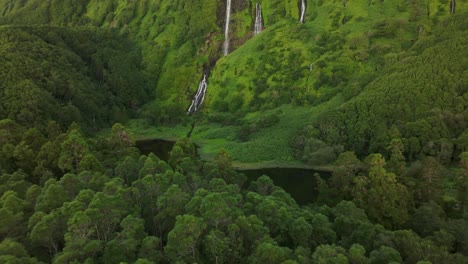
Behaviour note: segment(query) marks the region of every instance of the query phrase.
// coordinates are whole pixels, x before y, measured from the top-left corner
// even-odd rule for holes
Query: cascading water
[[[456,3],[455,0],[451,0],[450,7],[450,14],[454,14],[455,12]]]
[[[225,35],[225,39],[223,47],[223,52],[225,57],[228,54],[229,50],[229,24],[230,20],[231,4],[231,0],[227,0],[226,9],[226,17],[224,35]]]
[[[199,84],[198,89],[194,97],[190,106],[187,111],[188,115],[189,114],[196,112],[199,109],[202,104],[203,103],[207,88],[206,74],[204,74],[202,79]]]
[[[258,3],[256,3],[256,13],[254,29],[254,36],[258,34],[262,31],[263,27],[262,18],[262,14],[261,5]]]
[[[305,23],[304,22],[306,7],[305,0],[301,0],[301,11],[300,18],[299,22],[301,23]]]

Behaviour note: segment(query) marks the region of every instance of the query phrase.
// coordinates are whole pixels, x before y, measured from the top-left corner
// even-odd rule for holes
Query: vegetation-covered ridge
[[[0,26],[0,62],[2,66],[0,70],[0,118],[9,118],[29,127],[46,127],[48,120],[55,120],[65,128],[73,122],[78,122],[89,130],[94,130],[110,125],[117,120],[123,121],[127,119],[145,102],[148,90],[141,70],[141,52],[131,41],[113,33],[94,28],[65,28],[46,25],[42,26]]]
[[[274,107],[286,103],[306,105],[325,101],[346,87],[353,94],[373,78],[374,70],[382,67],[383,54],[407,50],[417,39],[431,34],[432,28],[451,15],[449,1],[424,0],[348,1],[335,0],[331,1],[307,0],[305,24],[299,24],[300,3],[296,1],[264,0],[260,1],[232,0],[229,32],[232,54],[219,61],[211,76],[208,100],[209,112],[234,110],[242,112]],[[143,114],[151,123],[183,120],[191,98],[204,69],[211,69],[222,53],[223,32],[225,22],[226,2],[210,0],[182,1],[153,0],[121,1],[104,1],[86,0],[69,3],[59,0],[44,1],[34,0],[17,1],[1,0],[0,5],[0,24],[46,24],[62,26],[89,26],[105,28],[127,35],[141,47],[143,56],[143,68],[157,101],[147,106]],[[256,36],[252,36],[255,17],[255,5],[261,3],[265,31]],[[455,15],[466,12],[466,3],[458,0]],[[311,64],[314,71],[309,72]]]
[[[466,1],[457,1],[455,10],[451,10],[451,1],[430,0],[342,1],[306,0],[305,23],[299,23],[300,1],[263,0],[259,1],[233,0],[229,24],[230,48],[228,56],[222,57],[226,6],[226,1],[203,0],[189,1],[145,0],[129,1],[105,1],[85,0],[68,3],[59,0],[43,1],[36,0],[14,1],[2,0],[0,4],[0,25],[29,25],[30,31],[38,25],[53,25],[59,31],[90,31],[115,45],[91,42],[83,48],[73,44],[66,44],[82,59],[80,76],[71,74],[75,69],[66,69],[61,78],[71,83],[80,82],[71,87],[95,87],[67,101],[66,96],[47,93],[34,79],[38,96],[56,98],[57,103],[37,106],[35,111],[46,119],[55,119],[66,126],[76,119],[94,127],[103,122],[125,121],[133,110],[150,126],[171,123],[196,122],[198,126],[193,134],[195,140],[202,143],[225,138],[217,147],[207,147],[203,151],[212,157],[221,147],[230,151],[235,159],[244,162],[290,162],[299,159],[315,165],[332,162],[343,149],[355,151],[361,158],[375,151],[387,154],[385,148],[396,135],[404,140],[406,158],[438,153],[443,149],[452,161],[464,148],[465,110],[463,100],[466,64],[464,60]],[[196,117],[188,117],[186,112],[203,72],[209,72],[207,93],[204,104]],[[3,116],[33,124],[30,117],[11,106],[18,103],[3,103]],[[261,3],[264,31],[253,37],[256,2]],[[64,116],[43,113],[47,108],[62,109]],[[51,88],[63,93],[66,85],[51,82]],[[108,96],[116,103],[94,106]],[[438,96],[447,84],[450,98]],[[364,105],[372,105],[373,98],[380,98],[370,111],[363,109]],[[29,76],[28,67],[14,66],[25,74]],[[438,67],[434,74],[428,67],[429,62]],[[35,36],[49,42],[48,36],[41,33]],[[302,106],[291,111],[283,105]],[[154,99],[141,108],[144,98]],[[103,46],[112,47],[113,51],[103,52]],[[78,101],[93,102],[88,108]],[[403,86],[399,78],[405,78],[409,83]],[[324,102],[328,104],[319,108],[311,108]],[[321,118],[317,118],[318,111],[325,111]],[[214,124],[231,129],[224,131]],[[351,100],[339,109],[341,102]],[[455,92],[458,99],[450,101]],[[404,68],[404,62],[413,64]],[[407,109],[398,112],[401,105]],[[268,144],[276,146],[273,152]],[[439,131],[430,131],[432,126]]]
[[[434,156],[444,163],[449,163],[468,148],[467,133],[468,108],[467,67],[467,42],[466,16],[456,16],[442,22],[433,29],[433,35],[419,39],[407,52],[385,54],[384,58],[386,66],[380,75],[365,87],[361,93],[339,107],[326,112],[314,123],[321,138],[331,144],[344,144],[345,149],[351,149],[362,155],[373,152],[388,153],[387,146],[392,139],[401,138],[405,147],[405,156],[411,160],[424,156]]]
[[[78,125],[73,124],[64,132],[53,122],[44,130],[23,127],[10,120],[1,120],[0,125],[1,140],[0,179],[0,263],[272,263],[349,263],[353,264],[378,263],[466,263],[468,259],[468,220],[461,217],[467,209],[468,153],[464,152],[453,176],[457,177],[458,196],[452,205],[441,207],[440,198],[444,191],[433,172],[437,171],[435,159],[424,162],[422,178],[407,175],[399,171],[401,163],[395,156],[387,162],[380,154],[370,155],[363,163],[351,152],[342,153],[336,164],[337,169],[329,180],[325,181],[316,174],[318,198],[315,203],[300,208],[289,195],[265,176],[245,185],[245,176],[232,170],[230,157],[224,152],[219,153],[213,162],[202,162],[197,158],[194,145],[186,138],[178,140],[171,152],[167,163],[152,155],[140,155],[133,145],[133,138],[121,124],[115,124],[110,134],[96,140],[86,139]]]

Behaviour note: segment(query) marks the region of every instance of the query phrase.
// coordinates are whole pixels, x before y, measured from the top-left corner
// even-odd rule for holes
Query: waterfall
[[[187,111],[188,115],[189,114],[196,112],[202,104],[204,100],[206,92],[207,87],[206,74],[204,74],[202,79],[199,84],[198,89],[193,99],[192,100],[191,104]]]
[[[301,8],[300,12],[301,10],[300,18],[299,22],[302,23],[304,23],[305,13],[306,7],[305,0],[301,0]]]
[[[226,13],[225,30],[224,32],[225,38],[223,49],[224,55],[225,56],[228,54],[229,50],[229,26],[231,7],[231,0],[227,0],[226,9]]]
[[[261,5],[258,3],[256,3],[256,13],[254,29],[254,36],[258,34],[262,31],[263,27],[262,22],[262,14]]]
[[[450,7],[450,14],[454,14],[455,12],[456,3],[455,0],[451,0]]]

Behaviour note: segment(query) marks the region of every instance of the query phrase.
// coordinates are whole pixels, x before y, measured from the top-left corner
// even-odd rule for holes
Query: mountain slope
[[[258,154],[267,151],[273,134],[267,131],[278,128],[274,136],[280,138],[277,147],[281,160],[293,160],[295,149],[301,152],[310,148],[292,139],[293,135],[311,137],[319,148],[350,149],[364,155],[373,151],[383,151],[390,138],[389,131],[396,122],[393,117],[400,112],[380,113],[374,118],[368,118],[352,107],[357,102],[372,100],[361,98],[384,98],[392,78],[412,78],[412,73],[390,76],[399,67],[394,62],[411,57],[430,57],[442,47],[429,48],[440,41],[428,41],[448,25],[443,21],[455,16],[464,24],[467,2],[457,1],[455,15],[451,14],[450,2],[437,0],[335,1],[306,0],[305,23],[299,23],[301,1],[289,0],[252,1],[232,0],[229,26],[230,47],[228,56],[222,55],[226,9],[226,1],[203,0],[190,1],[144,0],[130,1],[106,1],[84,0],[67,3],[59,0],[43,1],[34,0],[16,1],[0,0],[0,24],[47,24],[65,28],[84,26],[91,29],[101,28],[100,34],[112,33],[132,40],[141,50],[141,72],[153,100],[138,111],[148,125],[193,122],[198,123],[193,135],[200,143],[226,136],[229,142],[205,151],[211,154],[223,147],[233,152],[236,159],[242,160],[239,141],[251,145],[251,149],[259,149],[253,155],[264,161],[271,160],[271,155],[262,156]],[[204,72],[209,74],[208,91],[201,112],[192,117],[185,114]],[[438,105],[418,106],[429,101],[426,93],[417,93],[418,100],[411,102],[419,112],[408,110],[404,115],[417,114],[418,118],[406,118],[404,122],[414,122],[436,107],[443,112],[451,107],[451,100],[443,100]],[[414,157],[424,152],[421,145],[443,137],[452,142],[465,138],[461,132],[464,122],[454,121],[461,127],[455,131],[412,142],[421,146],[407,155]],[[261,3],[264,31],[253,37],[256,2]],[[443,73],[431,77],[436,84],[446,78],[459,78],[463,75],[460,71],[467,63],[462,61],[451,77]],[[403,124],[396,127],[406,140],[421,136]],[[267,126],[259,124],[277,109],[279,123]],[[401,97],[413,96],[404,92],[404,87],[391,84]],[[352,123],[365,118],[366,127],[362,129]],[[393,108],[407,102],[395,98]],[[231,126],[229,131],[219,132],[218,126]],[[464,36],[465,31],[455,30],[452,35]],[[317,119],[317,112],[325,112],[324,117]],[[456,110],[452,115],[457,116],[465,110]],[[422,43],[428,47],[425,56],[423,52]],[[385,99],[381,99],[377,105],[387,104]],[[453,67],[445,62],[440,68]],[[331,100],[326,106],[314,107]],[[375,126],[378,132],[367,132]],[[336,107],[349,100],[341,109]],[[433,91],[439,97],[440,88]],[[452,52],[449,57],[460,56]],[[304,113],[314,113],[307,118]],[[454,40],[458,45],[467,46]],[[291,123],[281,121],[291,119]],[[344,116],[349,112],[350,119]]]
[[[466,16],[459,15],[445,21],[435,28],[432,35],[421,39],[407,52],[397,54],[392,52],[384,57],[387,65],[380,76],[364,88],[363,92],[339,108],[325,113],[316,124],[319,128],[322,138],[333,144],[344,143],[347,149],[352,149],[362,154],[370,152],[377,152],[386,153],[385,149],[392,139],[398,137],[403,138],[406,148],[407,156],[413,158],[420,154],[437,156],[445,162],[449,161],[467,148],[466,141],[459,141],[466,133],[468,114],[468,97],[467,44]]]
[[[23,125],[41,127],[45,126],[48,120],[55,120],[66,127],[74,121],[95,129],[119,120],[124,120],[129,113],[144,102],[146,92],[144,79],[140,71],[141,56],[138,50],[129,41],[112,34],[106,34],[99,30],[77,29],[70,29],[47,26],[2,26],[0,30],[0,77],[1,81],[0,86],[0,119],[11,118]]]

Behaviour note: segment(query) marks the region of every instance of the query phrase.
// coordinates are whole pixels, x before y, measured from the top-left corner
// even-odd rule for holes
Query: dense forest
[[[352,264],[409,263],[425,264],[468,263],[468,23],[467,2],[451,0],[371,0],[367,1],[317,0],[117,0],[49,0],[0,0],[0,263],[348,263]],[[308,188],[314,199],[302,205],[267,175],[251,180],[239,168],[260,167],[314,167],[319,173],[309,175],[316,183]],[[144,138],[177,138],[166,158],[140,152],[135,141]],[[188,108],[196,102],[197,110]]]
[[[171,151],[169,160],[165,162],[152,154],[144,156],[134,147],[133,139],[122,124],[115,124],[109,136],[95,140],[87,139],[76,122],[63,132],[56,123],[50,123],[43,132],[35,128],[27,129],[11,120],[3,120],[0,125],[2,134],[1,219],[0,259],[2,263],[176,263],[439,263],[468,263],[468,220],[461,218],[468,206],[468,151],[462,154],[460,164],[454,172],[457,195],[451,204],[443,203],[444,187],[443,169],[434,158],[426,158],[414,174],[406,174],[401,152],[396,145],[391,159],[387,162],[381,154],[372,154],[362,162],[351,152],[344,152],[339,156],[333,176],[326,181],[316,174],[318,186],[310,191],[319,193],[316,203],[300,207],[291,196],[265,176],[246,184],[246,177],[232,169],[230,156],[225,152],[219,153],[213,162],[200,161],[196,155],[195,146],[186,138],[180,139]]]
[[[65,128],[73,122],[81,123],[88,129],[95,130],[104,126],[109,126],[116,121],[123,121],[131,116],[131,112],[144,103],[147,91],[146,84],[141,72],[141,53],[131,42],[110,32],[103,32],[98,29],[65,28],[48,26],[10,26],[0,28],[0,59],[3,66],[0,70],[2,100],[0,104],[0,116],[16,120],[20,124],[32,127],[44,127],[48,120],[54,120]]]

